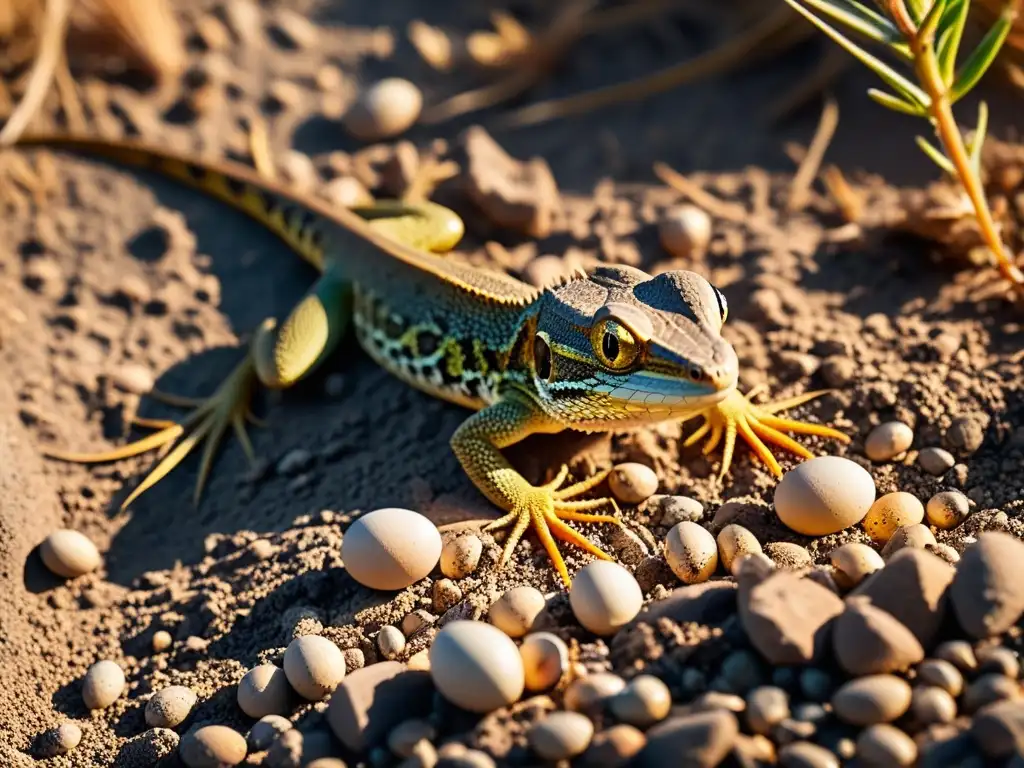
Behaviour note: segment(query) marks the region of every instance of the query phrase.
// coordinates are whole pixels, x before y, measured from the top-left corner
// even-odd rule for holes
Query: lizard
[[[300,193],[235,162],[202,162],[136,142],[68,136],[36,136],[20,143],[53,145],[170,176],[243,211],[273,232],[318,271],[320,275],[283,321],[267,317],[255,331],[244,358],[209,398],[160,397],[193,411],[183,420],[148,423],[158,431],[126,445],[93,454],[47,449],[47,456],[74,462],[110,462],[161,448],[166,452],[121,504],[124,509],[166,476],[204,441],[194,494],[198,503],[219,443],[231,429],[251,462],[255,455],[246,427],[255,386],[284,389],[310,374],[333,351],[351,324],[360,347],[379,365],[413,387],[473,411],[451,436],[450,446],[472,484],[505,513],[484,530],[509,529],[498,567],[506,567],[520,538],[532,526],[565,586],[572,582],[555,538],[602,559],[613,558],[568,523],[623,524],[613,498],[582,498],[608,477],[609,468],[566,486],[568,468],[563,465],[550,483],[530,484],[501,451],[533,434],[629,430],[668,420],[703,419],[703,424],[684,441],[688,447],[705,438],[704,454],[723,444],[720,478],[730,469],[737,437],[748,443],[777,478],[782,470],[766,441],[805,459],[813,454],[787,432],[850,441],[840,430],[776,415],[824,394],[820,390],[760,405],[738,391],[738,355],[721,333],[729,312],[725,294],[696,272],[678,270],[653,276],[633,267],[604,265],[587,274],[580,271],[556,285],[540,290],[501,272],[474,267],[445,255],[461,241],[465,224],[455,212],[430,201],[379,200],[364,208],[342,208]]]

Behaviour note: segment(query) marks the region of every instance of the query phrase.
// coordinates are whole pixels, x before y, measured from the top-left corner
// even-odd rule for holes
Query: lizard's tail
[[[300,256],[319,270],[323,271],[322,229],[316,225],[321,212],[315,210],[316,205],[260,175],[257,171],[241,164],[228,161],[206,163],[189,159],[183,155],[132,142],[54,134],[22,136],[18,145],[42,145],[68,149],[108,159],[117,163],[155,172],[197,189],[249,215],[281,239]]]

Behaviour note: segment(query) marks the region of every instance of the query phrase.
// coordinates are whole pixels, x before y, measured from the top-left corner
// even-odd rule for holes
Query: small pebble
[[[626,686],[626,682],[619,676],[612,673],[594,673],[574,681],[566,688],[563,699],[563,705],[568,710],[582,713],[591,717],[598,715],[604,708],[611,698],[621,692]]]
[[[569,592],[570,605],[575,616],[582,626],[597,635],[610,636],[634,619],[642,607],[643,597],[636,579],[622,566],[614,562],[598,560],[589,564],[579,571],[572,583]]]
[[[833,456],[823,456],[804,461],[785,475],[776,488],[774,502],[776,511],[781,521],[792,530],[810,536],[820,536],[836,533],[858,523],[865,517],[875,498],[874,480],[866,470],[850,460]]]
[[[1024,610],[1024,544],[1012,535],[997,531],[987,531],[978,535],[978,540],[965,549],[949,591],[953,608],[960,625],[971,637],[980,639],[1001,634],[1018,622]]]
[[[924,659],[924,650],[912,632],[891,614],[873,605],[868,597],[852,596],[846,599],[846,609],[834,622],[832,636],[834,654],[840,666],[851,675],[858,676],[903,671]]]
[[[899,527],[920,524],[924,518],[924,507],[918,498],[907,492],[894,492],[883,495],[873,503],[863,521],[864,529],[874,541],[882,543],[887,542]]]
[[[432,522],[424,516],[410,510],[386,507],[362,515],[344,532],[341,550],[342,559],[350,575],[359,583],[372,589],[394,591],[403,589],[427,576],[439,561],[442,547],[440,534]]]
[[[840,764],[838,757],[829,750],[816,744],[806,741],[795,741],[784,746],[779,750],[778,757],[779,765],[783,768],[839,768]]]
[[[327,183],[322,190],[322,195],[329,201],[340,207],[351,208],[372,205],[374,201],[372,195],[359,180],[351,176],[340,176]],[[338,379],[342,384],[344,383],[344,379]]]
[[[81,741],[82,735],[81,729],[75,722],[66,722],[55,728],[48,730],[43,736],[40,743],[40,756],[47,758],[66,754],[76,748]]]
[[[429,650],[430,674],[437,688],[443,696],[456,705],[471,712],[486,713],[517,701],[523,692],[525,681],[524,669],[519,650],[508,636],[496,627],[483,622],[457,620],[447,624],[437,634]]]
[[[1010,648],[1004,646],[983,647],[977,650],[978,674],[997,673],[1016,680],[1020,674],[1020,662],[1016,653]]]
[[[450,579],[460,579],[470,575],[475,571],[479,563],[482,552],[482,542],[477,536],[471,533],[466,533],[448,540],[443,546],[441,553],[441,572]]]
[[[293,449],[284,454],[278,462],[276,468],[277,473],[283,476],[293,477],[299,475],[312,465],[314,458],[312,453],[303,449]]]
[[[832,703],[835,713],[841,720],[854,725],[865,726],[893,721],[903,715],[910,706],[912,690],[910,686],[903,679],[890,675],[883,674],[860,677],[844,684],[832,697]]]
[[[662,680],[652,675],[643,674],[631,679],[624,689],[609,700],[609,707],[614,717],[621,722],[645,729],[664,719],[671,709],[672,699],[669,689]]]
[[[424,741],[431,742],[436,738],[436,730],[427,720],[411,719],[403,722],[390,731],[387,738],[388,748],[396,755],[400,757],[412,757],[418,744]]]
[[[890,557],[900,550],[909,548],[923,550],[936,545],[936,540],[934,535],[926,525],[919,523],[900,527],[896,530],[885,544],[881,553],[882,559],[888,561]]]
[[[44,563],[49,570],[57,575],[67,578],[74,578],[96,570],[102,563],[102,558],[95,544],[85,536],[77,531],[65,529],[52,532],[40,545],[40,554]]]
[[[813,565],[813,559],[806,548],[796,543],[779,541],[766,544],[763,552],[780,568],[799,571],[809,568]]]
[[[995,760],[1024,755],[1024,701],[1004,701],[987,706],[975,714],[969,731],[983,753],[988,757]]]
[[[239,733],[228,727],[219,725],[208,725],[182,736],[179,746],[179,755],[188,768],[223,768],[237,765],[246,758],[247,748],[246,740]]]
[[[877,724],[864,729],[859,735],[856,742],[856,752],[858,759],[867,765],[882,768],[913,765],[917,758],[917,745],[911,737],[897,727],[887,724]]]
[[[871,430],[865,441],[865,454],[873,461],[882,462],[891,460],[907,451],[913,442],[914,434],[912,429],[907,425],[898,421],[893,421],[880,424]]]
[[[386,625],[380,629],[377,638],[378,649],[383,657],[390,660],[395,659],[402,654],[406,646],[406,639],[402,632],[396,627],[390,625]]]
[[[400,630],[406,638],[410,638],[434,624],[436,620],[434,616],[424,609],[417,609],[404,616],[400,626]]]
[[[399,135],[412,126],[419,117],[423,101],[421,92],[414,84],[407,80],[399,78],[386,78],[365,89],[344,118],[345,127],[355,138],[366,141],[378,141]]]
[[[153,634],[152,645],[154,652],[160,653],[170,648],[173,642],[173,639],[169,632],[163,630],[159,630]]]
[[[534,692],[552,689],[562,678],[569,668],[569,651],[565,643],[556,635],[546,632],[528,634],[518,648],[523,663],[526,689]]]
[[[644,464],[630,462],[617,465],[612,470],[608,477],[609,488],[614,496],[620,501],[627,504],[640,504],[658,491],[658,479],[654,470]]]
[[[884,567],[885,563],[880,554],[871,547],[865,544],[856,542],[849,542],[833,550],[830,554],[830,560],[835,570],[833,575],[839,585],[845,589],[851,589],[860,583],[863,579]]]
[[[677,578],[688,584],[694,584],[706,581],[713,575],[718,565],[718,546],[712,534],[699,524],[690,522],[682,522],[673,527],[666,536],[664,544],[664,552],[667,563]]]
[[[290,720],[280,715],[270,714],[259,719],[251,728],[247,738],[248,748],[254,752],[267,750],[282,734],[292,729],[293,725]]]
[[[624,724],[617,724],[596,733],[586,751],[574,764],[581,768],[622,768],[628,764],[632,757],[642,750],[647,741],[645,735],[634,727]]]
[[[748,554],[755,554],[762,553],[762,548],[760,543],[752,532],[738,524],[729,524],[722,529],[717,536],[718,554],[726,571],[731,573],[733,563],[737,557]]]
[[[657,504],[661,514],[660,525],[670,528],[681,522],[698,522],[704,517],[704,509],[702,504],[695,499],[684,496],[660,496]]]
[[[962,699],[963,709],[970,714],[986,706],[1002,700],[1014,700],[1022,698],[1022,692],[1018,682],[998,673],[991,673],[981,675],[969,684],[965,690]]]
[[[934,476],[940,476],[944,474],[955,466],[956,461],[953,455],[944,449],[936,447],[929,447],[923,449],[918,453],[917,462],[922,468],[926,472]]]
[[[768,735],[775,726],[790,717],[789,695],[781,688],[773,686],[763,686],[752,689],[746,696],[746,715],[748,724],[755,733]]]
[[[658,225],[659,240],[663,248],[675,258],[685,259],[700,255],[704,252],[711,238],[712,224],[709,214],[700,207],[690,204],[680,204],[670,208],[663,213]]]
[[[968,516],[970,512],[970,507],[968,497],[957,490],[939,492],[930,498],[926,506],[926,514],[929,523],[940,529],[950,529],[962,523]]]
[[[190,688],[179,685],[173,685],[162,689],[154,694],[147,703],[145,709],[145,721],[151,727],[175,728],[187,719],[197,701],[197,696]]]
[[[304,698],[311,701],[321,701],[331,694],[345,676],[346,671],[344,655],[338,647],[327,638],[317,635],[306,635],[294,639],[285,650],[283,662],[285,674],[292,688]]]
[[[917,680],[926,685],[939,687],[955,697],[962,692],[964,685],[964,678],[959,669],[951,663],[942,659],[927,659],[916,667]]]
[[[434,582],[432,589],[432,604],[434,609],[438,614],[442,614],[462,600],[463,596],[462,590],[450,578],[442,578]]]
[[[630,765],[639,768],[652,768],[676,765],[690,765],[710,768],[721,764],[732,749],[738,737],[738,721],[733,713],[723,710],[715,710],[667,718],[647,732],[647,744]],[[683,754],[694,758],[684,762],[679,759]]]
[[[272,664],[264,664],[253,668],[246,673],[239,682],[236,693],[237,702],[242,711],[250,717],[259,719],[271,715],[287,715],[290,709],[290,687],[284,670]]]
[[[930,686],[918,686],[913,689],[911,705],[911,712],[916,720],[925,726],[953,722],[957,715],[957,704],[955,698],[940,687]]]
[[[937,645],[933,653],[934,657],[945,660],[952,664],[963,673],[970,673],[975,671],[978,665],[977,658],[973,648],[969,642],[962,640],[950,640]]]
[[[542,593],[534,587],[520,586],[508,590],[491,605],[488,615],[489,621],[512,638],[520,638],[530,631],[539,614],[544,610],[546,602]]]
[[[567,760],[583,753],[589,746],[594,733],[594,725],[588,717],[573,711],[556,711],[531,726],[527,733],[527,741],[535,753],[545,760],[554,761]]]
[[[125,674],[119,665],[109,660],[101,660],[89,667],[83,679],[82,697],[85,704],[89,709],[103,709],[109,706],[121,696],[124,691],[126,682]]]

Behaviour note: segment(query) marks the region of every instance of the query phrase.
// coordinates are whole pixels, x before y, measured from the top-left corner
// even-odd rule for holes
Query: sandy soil
[[[261,403],[269,425],[252,433],[261,464],[253,472],[235,443],[222,452],[201,505],[190,503],[197,462],[174,473],[125,513],[118,508],[150,458],[88,468],[40,459],[44,445],[98,450],[123,440],[134,413],[167,419],[173,410],[116,386],[126,376],[153,377],[160,389],[194,395],[210,392],[238,357],[239,342],[267,314],[284,314],[311,279],[305,266],[242,215],[166,180],[41,148],[21,152],[45,182],[40,198],[9,184],[0,225],[0,566],[0,764],[30,764],[41,732],[70,718],[83,726],[81,747],[46,764],[74,766],[150,764],[127,746],[145,730],[141,701],[170,682],[192,686],[202,702],[189,724],[217,722],[246,731],[252,723],[235,706],[234,684],[253,664],[278,659],[302,621],[372,661],[376,629],[432,602],[425,582],[387,601],[356,585],[340,566],[340,532],[359,512],[386,506],[410,506],[440,524],[495,515],[461,471],[446,442],[466,413],[409,389],[377,368],[351,344],[306,383]],[[783,213],[794,166],[782,151],[788,140],[807,144],[818,116],[813,108],[776,127],[751,119],[779,90],[813,65],[822,48],[811,46],[750,72],[593,115],[493,136],[514,158],[545,157],[562,193],[552,233],[537,243],[486,223],[454,178],[435,198],[463,213],[469,230],[461,252],[521,276],[533,258],[551,254],[583,263],[627,263],[647,270],[692,267],[724,290],[732,307],[726,334],[740,355],[744,389],[765,382],[778,397],[826,386],[836,391],[798,412],[849,432],[851,445],[809,440],[814,452],[846,455],[871,469],[879,491],[908,490],[924,500],[943,488],[961,488],[975,504],[968,523],[938,537],[961,551],[966,537],[994,527],[1020,534],[1024,495],[1024,382],[1021,375],[1022,315],[974,272],[933,245],[879,225],[846,242],[832,236],[843,222],[820,188],[801,214]],[[283,168],[302,168],[300,152],[313,160],[316,187],[388,148],[363,149],[327,113],[350,100],[360,82],[395,73],[421,83],[429,100],[469,83],[468,78],[433,73],[412,51],[398,23],[426,12],[418,3],[180,3],[194,61],[188,74],[165,92],[146,93],[85,74],[96,133],[126,134],[215,157],[247,158],[246,118],[259,110],[268,118],[273,149]],[[786,530],[770,512],[775,481],[742,447],[724,485],[714,480],[717,459],[680,446],[686,430],[671,425],[630,435],[532,439],[509,455],[534,480],[566,458],[574,468],[636,459],[657,469],[662,493],[692,495],[713,515],[725,503],[762,540],[803,543],[819,564],[843,540],[868,541],[860,530],[810,541]],[[842,124],[828,156],[865,190],[870,222],[882,222],[900,201],[898,188],[930,179],[931,169],[911,146],[913,124],[875,108],[863,95],[868,79],[852,73],[837,86]],[[588,39],[536,94],[548,97],[636,74],[705,48],[718,32],[680,20]],[[655,221],[680,196],[654,179],[651,163],[663,161],[749,212],[744,221],[717,220],[709,253],[684,265],[658,245]],[[559,587],[537,546],[521,547],[511,570],[493,570],[498,545],[490,541],[481,573],[460,582],[468,613],[478,615],[507,587],[528,582],[549,593]],[[58,525],[82,531],[104,552],[103,570],[66,584],[47,574],[33,548]],[[110,708],[90,713],[81,702],[81,675],[100,658],[116,659],[127,671],[129,692]],[[863,457],[863,441],[871,426],[895,417],[915,427],[914,448],[903,461],[873,465]],[[524,765],[521,727],[511,721],[479,726],[465,741]],[[240,18],[254,13],[251,30],[233,28],[220,50],[206,50],[194,32],[203,17]],[[459,154],[464,122],[409,133],[423,151]],[[424,18],[466,30],[485,24],[486,8],[451,2]],[[314,19],[316,35],[297,44],[282,40],[274,21],[285,7]],[[917,449],[947,447],[959,463],[941,478],[926,474],[914,461]],[[624,513],[657,540],[666,533],[653,509],[643,505]],[[1004,92],[992,94],[995,138],[1015,139],[998,121],[1018,109]],[[308,732],[323,728],[318,707],[306,707],[293,717]],[[315,77],[328,65],[344,75],[329,94],[318,88]],[[160,628],[172,632],[173,649],[154,654],[151,636]],[[1019,188],[1005,191],[1011,215],[1024,222]],[[574,627],[583,656],[603,646]]]

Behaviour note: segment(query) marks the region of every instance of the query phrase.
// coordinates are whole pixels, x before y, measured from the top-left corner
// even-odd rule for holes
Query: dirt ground
[[[278,659],[301,621],[319,622],[326,637],[372,656],[375,629],[431,602],[429,587],[420,584],[387,601],[356,585],[340,566],[340,531],[360,512],[387,506],[412,507],[440,524],[494,516],[449,451],[448,439],[467,413],[412,390],[379,369],[350,343],[308,382],[259,403],[268,425],[251,433],[261,463],[251,470],[236,442],[226,443],[200,506],[190,501],[198,463],[191,460],[124,512],[118,507],[153,457],[91,468],[42,459],[43,446],[98,450],[124,441],[133,414],[169,419],[174,410],[124,390],[124,378],[153,376],[159,389],[191,395],[210,393],[239,357],[239,343],[267,315],[283,315],[309,284],[311,270],[245,216],[170,181],[65,152],[17,150],[47,183],[38,197],[7,181],[0,235],[0,695],[0,764],[29,764],[41,732],[70,718],[83,726],[82,746],[48,766],[147,765],[129,746],[145,728],[140,701],[167,683],[188,684],[203,702],[193,717],[246,730],[251,724],[235,706],[234,685],[253,664]],[[871,468],[879,493],[904,489],[924,500],[945,487],[961,488],[975,505],[966,525],[938,537],[960,551],[964,537],[992,527],[1020,533],[1024,500],[1024,327],[1020,310],[987,285],[995,282],[923,241],[880,225],[849,241],[833,235],[844,224],[819,185],[803,213],[783,212],[794,166],[783,150],[790,141],[806,146],[817,122],[819,102],[774,126],[756,117],[780,92],[814,67],[825,46],[812,44],[750,70],[621,107],[493,136],[513,158],[544,157],[562,196],[551,235],[535,242],[487,223],[453,178],[435,196],[464,215],[468,232],[460,252],[520,276],[533,258],[552,254],[584,264],[625,263],[653,272],[686,266],[706,275],[730,300],[726,335],[740,354],[743,389],[765,382],[776,397],[829,386],[835,391],[797,412],[850,433],[851,445],[809,439],[815,453],[836,453]],[[165,92],[139,92],[132,83],[89,76],[93,130],[104,135],[138,134],[146,142],[247,160],[247,115],[263,113],[280,167],[303,167],[295,152],[311,157],[320,187],[369,153],[324,112],[325,102],[351,100],[360,83],[398,74],[422,85],[428,102],[472,83],[464,73],[441,75],[424,64],[405,39],[404,24],[413,17],[465,31],[486,25],[488,4],[190,1],[177,4],[190,41],[191,69]],[[669,425],[631,435],[535,437],[509,454],[532,480],[568,457],[574,468],[636,459],[657,469],[661,493],[692,495],[713,515],[726,502],[742,502],[736,514],[763,541],[798,541],[820,562],[842,540],[868,540],[859,530],[810,541],[787,530],[770,513],[775,479],[741,446],[725,483],[715,481],[718,456],[680,447],[691,426]],[[899,189],[932,180],[934,171],[912,145],[913,121],[877,109],[863,94],[871,79],[853,70],[835,86],[841,124],[827,157],[865,190],[869,221],[882,222],[899,203]],[[531,95],[546,98],[629,77],[703,50],[724,32],[725,18],[695,24],[684,15],[582,41],[565,64]],[[750,214],[740,222],[716,218],[709,253],[686,263],[670,258],[657,242],[657,215],[680,196],[654,178],[653,162],[663,161]],[[510,570],[487,568],[460,586],[476,616],[508,586],[527,583],[551,593],[560,587],[537,544],[521,547]],[[65,584],[48,575],[33,548],[59,525],[79,530],[97,543],[105,558],[101,571]],[[107,710],[88,712],[81,703],[81,674],[101,657],[115,659],[127,670],[129,692]],[[915,445],[905,461],[873,465],[864,458],[863,441],[872,425],[896,418],[915,427]],[[499,110],[457,123],[417,127],[405,137],[429,153],[445,147],[458,160],[464,128],[488,122]],[[514,726],[479,726],[469,741],[512,763],[527,764]],[[1010,126],[1021,97],[990,85],[994,136],[1009,154],[1022,151]],[[250,29],[232,29],[219,50],[200,43],[195,29],[210,14],[221,20],[256,14]],[[927,474],[914,462],[915,450],[946,447],[959,463],[941,478]],[[308,16],[316,27],[309,40],[286,40],[274,22],[286,10]],[[651,508],[624,510],[658,539],[665,532]],[[292,718],[310,732],[322,726],[321,708],[310,706]],[[154,654],[151,636],[160,628],[172,632],[173,650]],[[325,94],[316,77],[328,65],[344,76]],[[1024,221],[1020,190],[1007,192],[1011,213]],[[190,99],[199,87],[209,88],[197,110]],[[59,128],[52,111],[38,125]],[[572,552],[571,571],[585,561]]]

